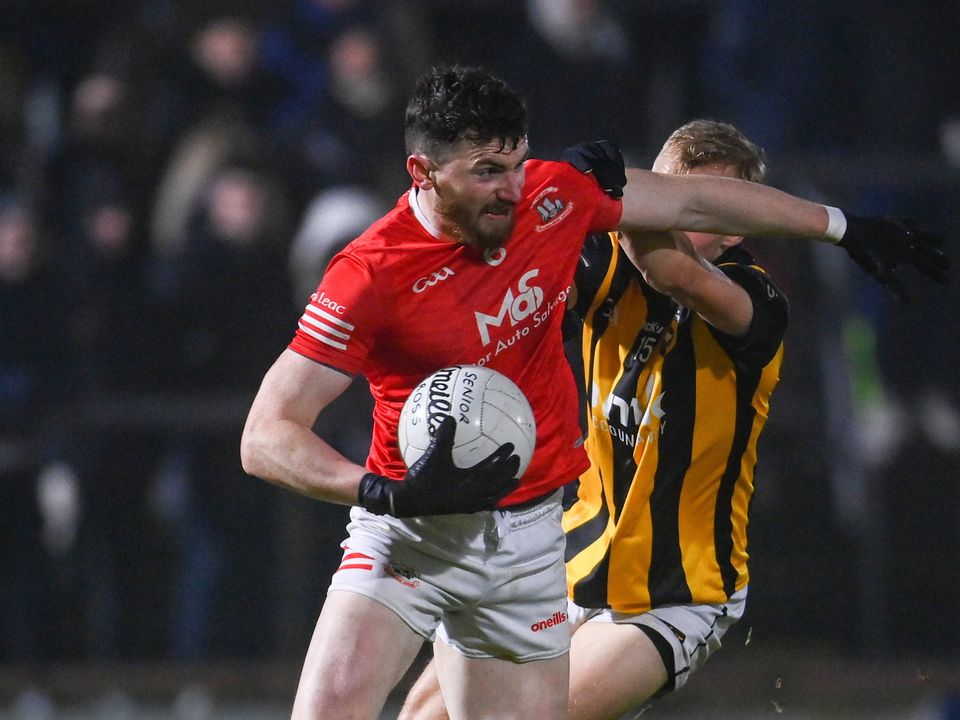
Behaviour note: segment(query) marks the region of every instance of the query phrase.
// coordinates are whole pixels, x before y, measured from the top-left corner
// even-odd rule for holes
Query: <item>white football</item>
[[[398,431],[399,449],[408,468],[420,458],[427,448],[436,429],[444,416],[451,415],[458,421],[452,454],[454,463],[459,467],[471,467],[487,457],[505,442],[513,442],[514,452],[520,459],[518,478],[522,475],[531,460],[535,446],[536,426],[532,409],[520,388],[503,374],[483,366],[459,365],[444,368],[433,373],[416,386],[404,404],[400,417]]]

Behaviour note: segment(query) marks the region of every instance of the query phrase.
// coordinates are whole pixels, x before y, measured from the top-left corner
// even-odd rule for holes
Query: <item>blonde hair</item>
[[[667,161],[673,174],[688,174],[693,168],[710,164],[730,165],[735,168],[739,177],[752,182],[761,182],[766,174],[766,152],[731,124],[705,119],[698,119],[685,124],[671,134],[661,149],[657,162]]]

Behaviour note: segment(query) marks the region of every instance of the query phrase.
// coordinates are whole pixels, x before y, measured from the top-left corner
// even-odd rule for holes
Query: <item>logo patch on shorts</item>
[[[531,631],[536,632],[559,625],[566,622],[568,618],[567,613],[562,611],[557,611],[549,618],[537,621],[530,626]]]
[[[385,572],[403,585],[410,588],[415,588],[419,586],[420,582],[418,572],[414,569],[407,566],[396,563],[386,563],[384,567]]]

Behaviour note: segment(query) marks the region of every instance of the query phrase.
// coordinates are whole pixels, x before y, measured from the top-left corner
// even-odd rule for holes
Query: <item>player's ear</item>
[[[725,251],[727,249],[731,247],[735,246],[739,244],[744,240],[744,236],[727,236],[721,243],[721,249]]]
[[[422,153],[416,153],[408,156],[406,167],[409,174],[418,188],[422,190],[428,190],[434,188],[434,176],[436,169],[436,165],[432,160]]]

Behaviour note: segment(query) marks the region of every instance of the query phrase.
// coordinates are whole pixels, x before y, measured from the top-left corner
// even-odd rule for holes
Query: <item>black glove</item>
[[[561,155],[561,159],[571,164],[581,172],[587,174],[592,173],[603,191],[615,199],[623,197],[623,188],[627,183],[622,155],[617,145],[608,140],[600,140],[576,145],[565,149]]]
[[[469,513],[494,509],[498,501],[518,486],[516,477],[519,467],[519,456],[513,455],[514,445],[506,442],[489,456],[470,468],[459,468],[453,462],[452,449],[456,428],[456,420],[448,415],[440,423],[426,451],[410,468],[402,482],[371,473],[364,475],[359,486],[359,504],[373,514],[388,514],[399,518],[446,514]]]
[[[939,249],[943,241],[942,234],[919,230],[911,219],[864,218],[847,215],[847,228],[839,243],[857,264],[905,302],[910,302],[901,281],[895,272],[898,265],[905,264],[910,265],[937,282],[946,284],[951,263],[950,258]]]

